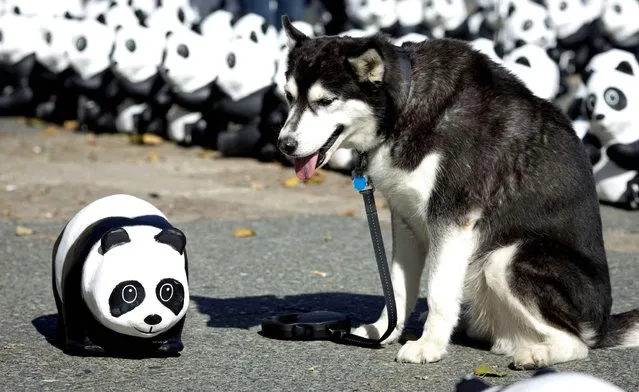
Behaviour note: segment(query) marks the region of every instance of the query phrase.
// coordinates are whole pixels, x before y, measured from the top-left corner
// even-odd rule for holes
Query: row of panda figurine
[[[172,224],[164,213],[147,201],[128,194],[113,194],[93,201],[78,211],[63,228],[54,245],[52,261],[52,290],[58,313],[55,344],[68,354],[81,357],[102,356],[142,359],[146,358],[179,356],[185,347],[182,337],[190,300],[189,271],[186,234]],[[531,378],[503,386],[491,386],[478,377],[465,376],[455,384],[455,392],[505,391],[564,391],[569,388],[589,388],[604,392],[624,392],[620,388],[606,381],[587,374],[569,372],[559,373],[547,368],[537,371]]]
[[[0,110],[1,114],[32,116],[54,123],[76,118],[83,128],[94,131],[156,133],[183,145],[201,145],[215,149],[228,156],[246,156],[290,164],[275,147],[277,131],[288,114],[283,89],[287,50],[284,35],[255,13],[239,17],[215,5],[218,9],[198,10],[186,0],[123,0],[109,1],[91,0],[80,6],[78,0],[49,2],[5,0],[0,1]],[[591,84],[582,83],[567,111],[592,158],[601,200],[627,208],[638,209],[637,162],[639,158],[639,120],[632,119],[637,44],[632,40],[639,29],[626,18],[639,10],[639,1],[597,0],[478,0],[475,13],[469,12],[465,0],[345,0],[347,19],[339,35],[366,36],[379,31],[390,33],[397,45],[439,37],[462,38],[516,74],[534,94],[549,100],[562,99],[570,92],[569,77],[578,72],[586,82],[594,67],[601,71]],[[618,96],[625,103],[601,119],[587,110],[590,95],[599,96],[598,108]],[[327,167],[350,171],[357,157],[344,148],[333,156]],[[295,26],[310,36],[323,33],[323,25],[296,21]],[[615,95],[602,86],[602,79],[617,85]]]

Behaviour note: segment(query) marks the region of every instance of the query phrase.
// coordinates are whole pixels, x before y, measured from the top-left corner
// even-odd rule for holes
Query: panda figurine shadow
[[[188,264],[185,234],[171,225],[163,213],[147,201],[126,194],[115,194],[93,201],[76,213],[63,229],[54,245],[52,257],[52,286],[58,314],[55,342],[65,353],[78,356],[151,357],[177,356],[184,348],[181,337],[189,301]]]

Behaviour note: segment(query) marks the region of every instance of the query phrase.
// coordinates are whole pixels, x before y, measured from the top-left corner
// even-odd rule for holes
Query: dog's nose
[[[597,114],[595,117],[596,120],[601,120],[605,118],[605,115],[603,114]]]
[[[279,140],[278,143],[278,147],[283,153],[288,154],[292,154],[296,149],[298,145],[297,141],[294,138],[290,137],[283,137],[285,138]]]
[[[148,315],[143,321],[149,325],[155,325],[159,324],[162,320],[162,318],[160,315],[154,314],[150,314],[152,315]]]

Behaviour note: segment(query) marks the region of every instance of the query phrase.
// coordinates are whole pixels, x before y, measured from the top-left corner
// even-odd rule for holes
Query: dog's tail
[[[597,348],[616,347],[639,347],[639,309],[633,310],[618,314],[612,315],[610,317],[607,331],[597,344]]]

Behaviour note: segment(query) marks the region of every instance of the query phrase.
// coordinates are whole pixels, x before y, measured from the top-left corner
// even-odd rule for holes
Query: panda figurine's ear
[[[234,13],[230,21],[230,25],[233,27],[241,17],[241,15],[236,13],[235,15]]]
[[[179,253],[183,254],[186,244],[186,238],[183,232],[178,229],[174,228],[169,228],[163,230],[154,237],[157,242],[165,244],[170,246]]]
[[[514,4],[514,3],[511,2],[508,9],[507,16],[508,17],[513,16],[511,15],[515,12],[516,8]]]
[[[173,33],[173,31],[171,30],[167,30],[165,34],[165,39],[168,39]]]
[[[104,14],[102,13],[100,13],[96,18],[97,21],[101,23],[106,25],[106,19]]]
[[[109,5],[109,8],[113,8],[117,6],[119,4],[115,1],[111,1]]]
[[[619,63],[615,69],[615,70],[634,76],[634,73],[632,68],[630,64],[626,61],[623,61]]]
[[[108,231],[102,236],[101,241],[101,255],[106,253],[113,248],[120,245],[131,242],[130,238],[128,234],[124,228],[116,228]]]
[[[156,0],[156,8],[159,8],[163,6],[163,1],[161,0]]]

